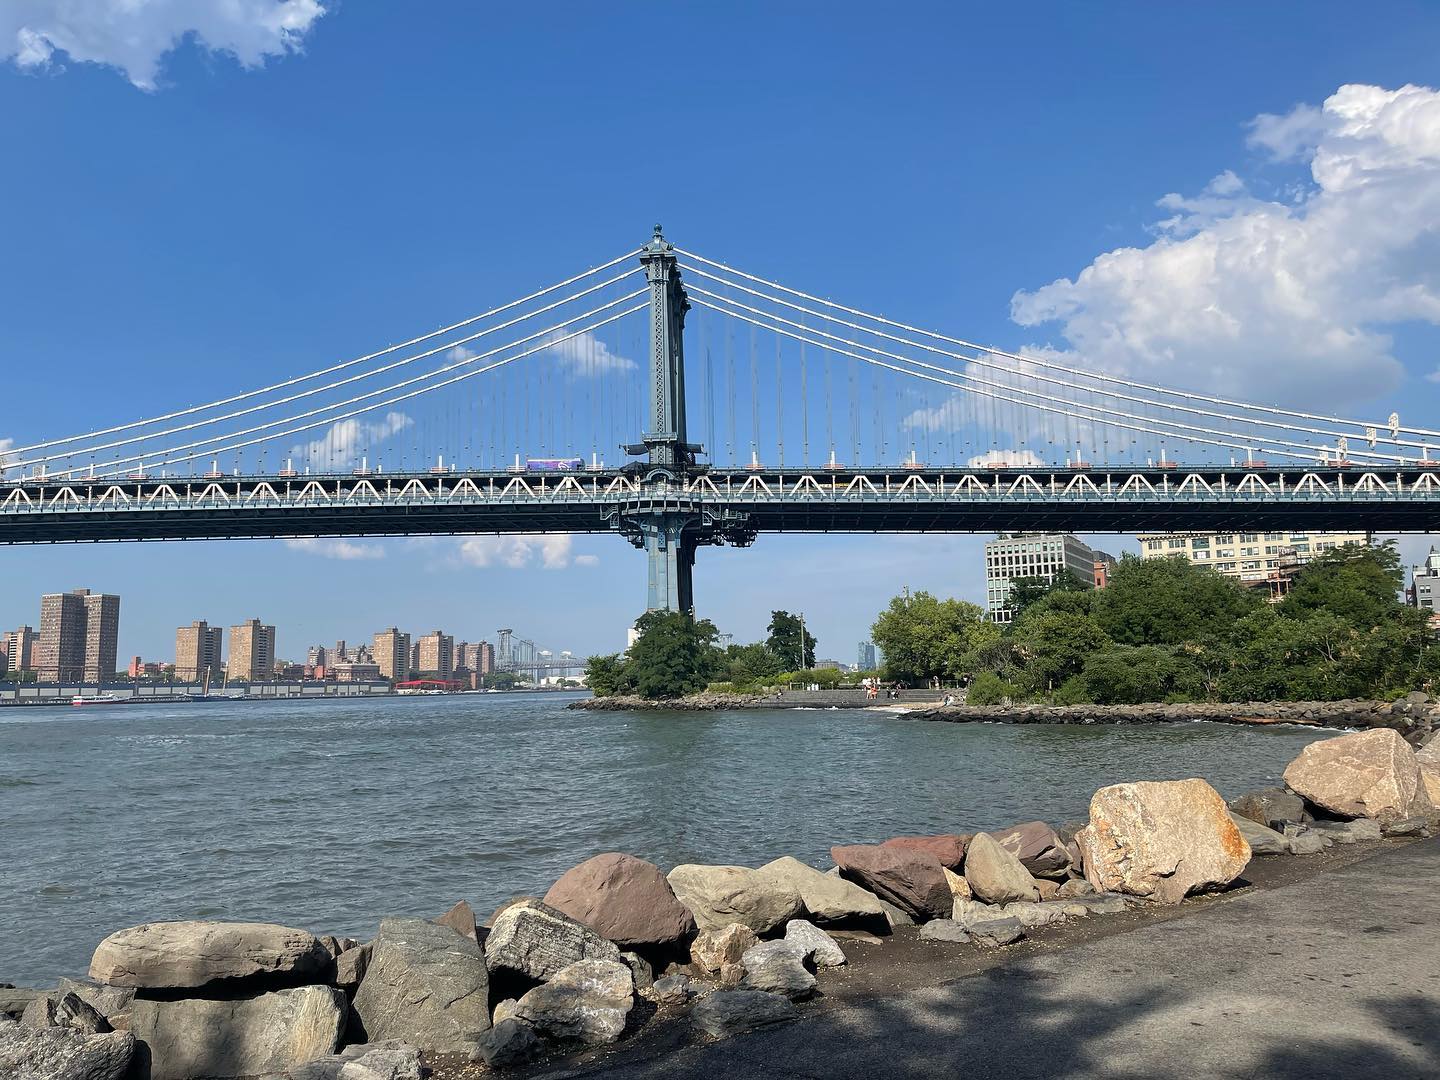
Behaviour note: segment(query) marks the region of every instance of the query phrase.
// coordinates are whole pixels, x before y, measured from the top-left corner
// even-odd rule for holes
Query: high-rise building
[[[479,675],[487,675],[493,673],[495,669],[495,653],[493,645],[485,640],[472,646],[474,653],[471,670]]]
[[[857,671],[872,671],[877,669],[876,647],[871,641],[861,641],[858,646]]]
[[[228,678],[232,680],[254,681],[271,677],[275,668],[275,627],[271,625],[262,625],[258,619],[251,619],[246,623],[230,627],[229,663],[227,667]]]
[[[110,594],[93,594],[84,588],[67,593],[42,595],[40,632],[34,651],[34,660],[38,680],[54,682],[98,681],[115,675],[118,647],[119,596]]]
[[[402,682],[408,678],[411,668],[411,643],[410,634],[401,632],[394,626],[373,636],[372,656],[379,669],[380,677]]]
[[[306,667],[313,669],[326,667],[328,657],[326,648],[323,646],[315,645],[308,648],[307,654]]]
[[[1408,593],[1413,605],[1429,613],[1433,624],[1440,615],[1440,553],[1432,546],[1423,565],[1414,567],[1412,571],[1412,586]]]
[[[1284,561],[1294,565],[1303,565],[1319,555],[1346,544],[1369,544],[1369,533],[1314,533],[1294,531],[1289,532],[1217,533],[1191,534],[1142,534],[1138,536],[1142,558],[1148,559],[1180,556],[1197,565],[1205,566],[1247,584],[1261,584],[1277,576]]]
[[[7,671],[18,672],[32,670],[35,665],[35,650],[37,635],[32,627],[25,625],[0,636],[0,672]]]
[[[222,628],[210,627],[205,620],[195,621],[187,627],[178,628],[176,632],[175,661],[175,680],[186,682],[203,681],[207,675],[212,679],[219,679],[222,667]]]
[[[985,544],[987,586],[986,605],[990,620],[1006,624],[1014,618],[1009,602],[1014,581],[1031,578],[1052,582],[1059,573],[1068,572],[1082,585],[1094,587],[1108,567],[1116,561],[1105,552],[1093,549],[1071,534],[1021,533],[1001,536]]]
[[[332,664],[347,662],[350,658],[346,640],[342,639],[336,641],[334,651],[327,657]]]
[[[454,646],[453,637],[435,630],[419,638],[417,643],[418,655],[416,670],[421,673],[433,673],[442,678],[449,678],[454,668]]]

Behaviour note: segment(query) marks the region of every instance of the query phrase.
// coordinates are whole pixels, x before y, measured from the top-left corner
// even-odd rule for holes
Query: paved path
[[[640,1078],[797,1077],[828,1080],[939,1077],[961,1080],[1084,1077],[1137,1079],[1154,1077],[1433,1080],[1440,1076],[1440,844],[1440,838],[1392,850],[1289,886],[1254,892],[1196,909],[1194,914],[1024,959],[947,985],[865,1002],[818,1009],[796,1023],[642,1061],[619,1061],[569,1075]]]

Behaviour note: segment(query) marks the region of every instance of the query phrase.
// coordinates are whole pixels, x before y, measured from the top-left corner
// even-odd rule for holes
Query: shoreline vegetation
[[[851,673],[815,668],[815,641],[797,615],[774,610],[764,641],[720,648],[716,626],[689,613],[649,612],[635,623],[639,636],[627,653],[589,658],[590,686],[597,698],[690,699],[699,694],[775,697],[797,688],[859,689],[861,679],[876,679],[884,686],[950,688],[970,706],[1095,706],[1393,701],[1411,692],[1440,690],[1440,650],[1427,613],[1399,600],[1404,573],[1393,542],[1375,546],[1346,545],[1324,553],[1299,570],[1284,597],[1272,604],[1259,592],[1180,557],[1154,559],[1122,558],[1103,589],[1091,589],[1067,573],[1053,580],[1019,579],[1011,592],[1008,623],[995,623],[975,604],[921,592],[895,597],[876,619],[870,636],[884,658],[880,671]]]
[[[1254,858],[1319,856],[1333,846],[1428,836],[1440,826],[1440,704],[1411,698],[1399,714],[1408,731],[1379,726],[1308,744],[1284,771],[1284,786],[1249,792],[1228,803],[1203,779],[1143,781],[1104,786],[1091,797],[1087,821],[1055,825],[1034,820],[990,832],[892,837],[879,843],[835,843],[827,870],[783,856],[759,868],[685,863],[668,871],[625,852],[603,852],[563,873],[542,897],[516,897],[481,924],[465,900],[437,918],[385,918],[367,942],[266,923],[198,920],[141,924],[111,933],[96,948],[87,974],[42,991],[0,986],[0,1071],[36,1080],[183,1080],[193,1076],[305,1080],[347,1080],[351,1077],[452,1080],[553,1058],[591,1053],[623,1040],[650,1039],[661,1051],[796,1020],[847,963],[935,964],[961,975],[975,972],[977,959],[1034,939],[1046,947],[1072,940],[1065,927],[1100,927],[1115,916],[1138,916],[1242,885]],[[861,985],[881,994],[892,984],[885,979]]]

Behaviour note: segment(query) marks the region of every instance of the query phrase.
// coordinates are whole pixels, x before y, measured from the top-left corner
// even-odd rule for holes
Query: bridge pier
[[[696,519],[687,515],[657,513],[639,518],[637,525],[648,562],[647,610],[687,611],[693,611],[693,570],[698,542],[694,535]]]

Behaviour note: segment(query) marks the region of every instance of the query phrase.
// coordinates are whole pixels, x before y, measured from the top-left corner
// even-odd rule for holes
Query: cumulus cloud
[[[381,559],[385,557],[384,549],[377,545],[344,539],[331,539],[307,538],[286,540],[285,545],[289,549],[326,558],[348,561]]]
[[[305,36],[327,9],[320,0],[5,0],[0,5],[0,59],[9,59],[22,69],[38,70],[58,67],[62,56],[76,63],[94,63],[117,68],[139,89],[155,90],[163,57],[189,39],[205,51],[227,54],[249,69],[263,65],[267,58],[300,50]]]
[[[467,565],[485,568],[497,566],[518,569],[536,566],[549,570],[563,569],[572,565],[591,566],[599,562],[596,557],[587,555],[573,556],[573,538],[567,534],[519,534],[503,536],[479,536],[467,537],[460,542],[457,553],[459,561]]]
[[[1024,467],[1040,467],[1048,464],[1030,449],[1010,449],[994,449],[967,459],[966,466],[970,468],[981,468],[993,465],[1004,465]]]
[[[612,351],[606,343],[593,333],[588,331],[563,341],[558,339],[566,336],[566,332],[557,331],[547,339],[551,342],[547,351],[557,357],[571,375],[599,375],[619,371],[634,370],[638,366],[636,361]]]
[[[359,463],[362,452],[366,447],[376,448],[386,439],[411,426],[414,420],[402,412],[393,411],[374,421],[352,418],[332,424],[323,436],[307,444],[292,448],[291,453],[314,468],[323,471],[350,467]]]
[[[1068,346],[1053,353],[1062,362],[1158,382],[1301,406],[1339,406],[1395,390],[1405,375],[1387,328],[1409,320],[1440,324],[1440,95],[1430,88],[1346,85],[1317,107],[1302,105],[1283,115],[1261,115],[1249,124],[1249,144],[1275,159],[1305,161],[1310,179],[1288,201],[1257,197],[1236,173],[1223,171],[1197,196],[1166,195],[1158,204],[1171,215],[1158,223],[1152,244],[1106,251],[1075,276],[1013,296],[1012,317],[1027,328],[1055,323]]]

